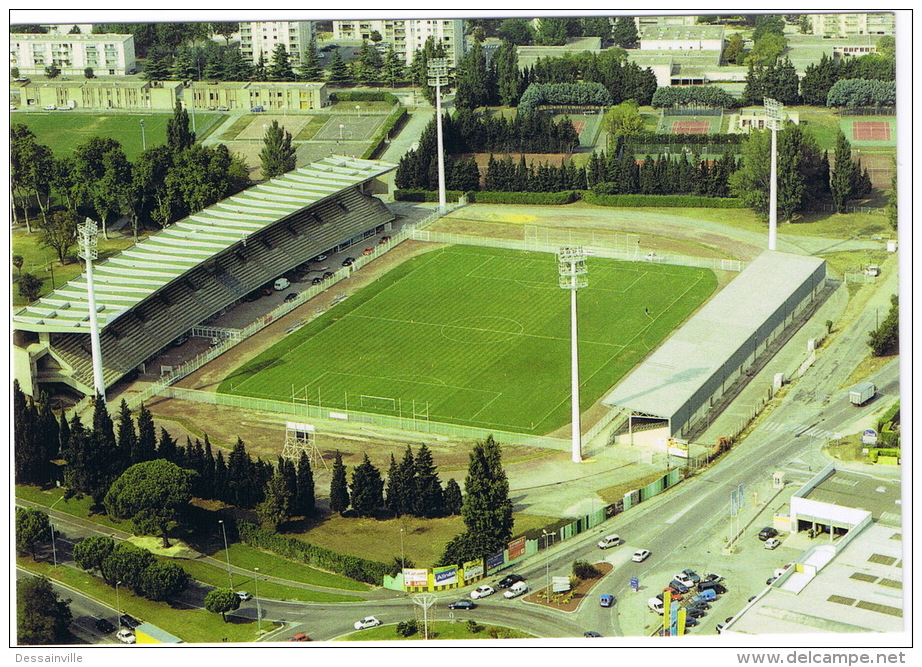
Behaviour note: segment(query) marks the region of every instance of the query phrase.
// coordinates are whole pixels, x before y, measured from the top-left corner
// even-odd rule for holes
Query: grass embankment
[[[503,638],[501,639],[534,638],[534,636],[520,631],[498,626],[477,624],[477,631],[473,633],[468,624],[461,622],[430,622],[428,629],[429,640],[455,640],[488,639]],[[409,641],[424,639],[421,623],[417,633],[409,637],[398,635],[395,625],[384,625],[350,634],[339,641]]]

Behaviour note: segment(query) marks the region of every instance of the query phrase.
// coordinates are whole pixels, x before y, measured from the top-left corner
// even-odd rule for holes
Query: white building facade
[[[270,63],[274,52],[279,44],[283,45],[288,53],[291,66],[297,69],[301,65],[311,41],[316,38],[316,27],[313,21],[279,21],[275,22],[240,22],[240,49],[245,59],[256,65],[262,52],[266,64]]]
[[[82,75],[87,68],[91,68],[96,75],[132,75],[137,69],[133,36],[120,34],[82,34],[78,35],[40,34],[14,34],[10,34],[10,68],[18,68],[21,76],[44,75],[46,67],[57,66],[63,75]]]
[[[385,47],[392,46],[403,61],[408,65],[412,62],[414,53],[424,47],[427,39],[431,37],[445,49],[449,67],[455,67],[464,54],[464,21],[460,19],[424,19],[404,20],[387,19],[383,20],[345,20],[333,21],[333,40],[371,40],[371,34],[376,31],[382,38],[379,44]]]
[[[831,14],[812,14],[808,15],[813,34],[831,37],[842,37],[856,35],[895,35],[895,13],[833,13]]]

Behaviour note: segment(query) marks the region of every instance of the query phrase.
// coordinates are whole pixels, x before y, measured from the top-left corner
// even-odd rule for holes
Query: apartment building
[[[274,22],[240,22],[240,49],[245,59],[255,64],[262,54],[266,63],[270,63],[273,54],[279,44],[283,45],[288,53],[292,67],[298,68],[302,63],[309,45],[312,40],[316,38],[316,28],[313,21],[278,21]]]
[[[231,110],[248,110],[259,107],[268,112],[287,112],[315,110],[329,105],[329,96],[326,84],[313,82],[193,82],[187,92],[183,94],[185,100],[190,100],[195,110],[212,110],[220,108]]]
[[[831,13],[829,14],[809,14],[808,18],[814,35],[821,35],[827,37],[843,37],[857,35],[895,35],[895,14],[891,13]]]
[[[171,111],[182,94],[182,83],[178,81],[157,81],[119,80],[121,81],[87,80],[82,78],[69,81],[56,80],[23,84],[19,89],[21,105],[25,108],[43,108],[47,106],[61,107],[66,106],[76,109],[109,110],[117,109],[128,110],[148,110]]]
[[[412,61],[416,50],[422,50],[428,38],[432,37],[445,48],[449,67],[455,67],[464,53],[464,21],[460,19],[422,19],[406,20],[387,19],[383,20],[345,20],[333,21],[333,40],[370,40],[372,33],[376,31],[382,38],[379,44],[383,47],[393,46],[396,52],[408,66]]]
[[[21,76],[44,75],[46,67],[57,66],[63,75],[83,75],[86,68],[92,68],[96,75],[132,75],[137,69],[133,36],[120,34],[28,34],[10,33],[10,68],[18,68]]]

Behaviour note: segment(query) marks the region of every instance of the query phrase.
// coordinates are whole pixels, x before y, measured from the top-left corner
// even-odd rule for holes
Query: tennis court
[[[333,115],[317,133],[313,139],[321,141],[368,141],[388,117],[387,115],[369,115]]]
[[[852,127],[852,138],[856,141],[891,141],[891,123],[888,121],[854,121]]]

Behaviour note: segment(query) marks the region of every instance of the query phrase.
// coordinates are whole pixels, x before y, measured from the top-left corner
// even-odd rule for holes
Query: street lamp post
[[[344,140],[343,139],[344,124],[339,124],[340,136],[340,141]]]
[[[261,609],[259,601],[258,584],[258,576],[259,568],[257,567],[253,569],[256,573],[256,576],[254,576],[255,595],[257,611],[257,618],[258,630],[257,628],[258,635],[261,635]]]
[[[438,177],[439,187],[439,212],[444,215],[446,211],[445,173],[441,108],[441,86],[448,84],[448,62],[446,58],[434,58],[428,61],[428,84],[436,89],[435,97],[436,101]]]
[[[142,140],[142,150],[146,150],[146,143],[145,126],[144,119],[140,120],[140,124]]]
[[[542,529],[542,534],[545,539],[546,563],[546,581],[547,601],[550,605],[550,598],[551,590],[549,576],[549,550],[548,546],[550,535],[546,530]]]
[[[404,529],[400,528],[400,534],[401,556],[401,569],[405,568],[405,563],[404,540]]]
[[[360,105],[356,105],[356,110],[359,117],[361,117],[361,110]]]
[[[50,512],[57,503],[64,499],[63,495],[55,501],[49,508],[49,524],[51,535],[53,554],[53,565],[55,568],[57,564],[56,557],[55,531],[53,524],[51,521],[51,516]]]
[[[119,626],[119,617],[121,616],[120,611],[120,606],[119,585],[123,583],[121,581],[117,581],[115,585],[116,591],[117,600],[116,609],[116,625]]]
[[[229,582],[229,588],[233,589],[232,579],[231,568],[229,557],[228,542],[227,544],[226,532],[223,519],[218,521],[221,526],[224,544],[227,563],[227,570]]]
[[[559,274],[559,287],[571,291],[571,419],[572,461],[577,463],[582,462],[581,445],[578,357],[577,320],[577,290],[588,285],[586,262],[586,254],[581,246],[561,247],[557,255]]]

